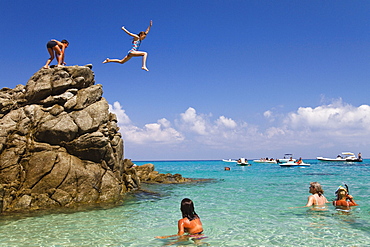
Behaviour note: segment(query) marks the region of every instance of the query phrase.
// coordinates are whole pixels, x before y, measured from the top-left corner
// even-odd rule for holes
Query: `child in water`
[[[134,34],[130,32],[123,26],[122,29],[123,30],[129,35],[133,37],[133,42],[132,40],[133,47],[129,50],[127,55],[122,59],[110,59],[108,58],[103,61],[103,63],[107,63],[114,62],[123,64],[124,63],[128,61],[133,57],[142,56],[142,69],[146,71],[149,71],[147,67],[146,66],[147,53],[142,51],[138,51],[139,48],[141,43],[146,37],[149,32],[152,25],[152,21],[150,21],[150,25],[148,27],[145,32],[143,31],[138,34]]]
[[[358,206],[358,204],[354,201],[353,196],[349,195],[348,190],[342,186],[339,186],[336,191],[335,193],[337,197],[337,198],[333,203],[334,206],[340,209],[346,209],[346,210],[350,209],[350,206]]]

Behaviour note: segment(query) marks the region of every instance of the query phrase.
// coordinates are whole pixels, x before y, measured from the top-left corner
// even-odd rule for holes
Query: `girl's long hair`
[[[185,217],[189,219],[190,221],[195,219],[198,218],[199,218],[194,209],[194,205],[192,201],[193,200],[187,199],[189,198],[184,198],[181,203],[181,205],[180,209],[182,213],[182,217],[185,218]]]

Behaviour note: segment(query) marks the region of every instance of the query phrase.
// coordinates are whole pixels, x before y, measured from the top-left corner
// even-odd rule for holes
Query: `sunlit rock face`
[[[130,160],[124,160],[123,141],[118,130],[116,116],[108,111],[109,107],[107,102],[102,96],[103,92],[102,85],[95,85],[94,76],[91,66],[71,66],[42,69],[35,73],[29,80],[25,86],[19,84],[15,89],[4,88],[0,90],[0,212],[23,211],[28,211],[58,207],[72,207],[78,204],[92,204],[104,202],[114,202],[121,199],[125,193],[140,186],[140,181]]]

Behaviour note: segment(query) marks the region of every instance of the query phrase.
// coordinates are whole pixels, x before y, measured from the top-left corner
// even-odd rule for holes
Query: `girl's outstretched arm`
[[[152,25],[152,20],[151,20],[149,25],[145,32],[146,36],[148,34]]]
[[[123,26],[122,25],[122,30],[123,30],[129,35],[136,38],[139,38],[139,36],[130,32]]]

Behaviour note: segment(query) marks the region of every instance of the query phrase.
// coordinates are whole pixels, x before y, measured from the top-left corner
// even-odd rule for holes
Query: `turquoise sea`
[[[0,246],[162,246],[169,245],[177,239],[155,239],[154,236],[177,234],[177,220],[181,218],[180,201],[187,196],[194,201],[195,208],[203,223],[205,238],[196,243],[189,241],[173,244],[172,246],[245,246],[370,246],[370,208],[369,204],[370,186],[370,159],[360,163],[329,163],[312,160],[303,160],[311,167],[301,168],[283,168],[276,164],[258,164],[251,162],[251,166],[243,167],[221,161],[168,161],[134,162],[138,165],[152,162],[159,173],[180,173],[185,177],[215,179],[209,182],[177,185],[143,185],[144,192],[130,194],[122,205],[75,212],[66,212],[52,213],[34,216],[4,216],[0,218]],[[334,199],[334,190],[344,182],[349,185],[350,193],[360,205],[348,213],[337,211],[330,204],[327,211],[314,211],[303,207],[307,201],[309,185],[313,181],[321,182],[328,201]],[[224,166],[229,166],[231,170],[225,171]]]

